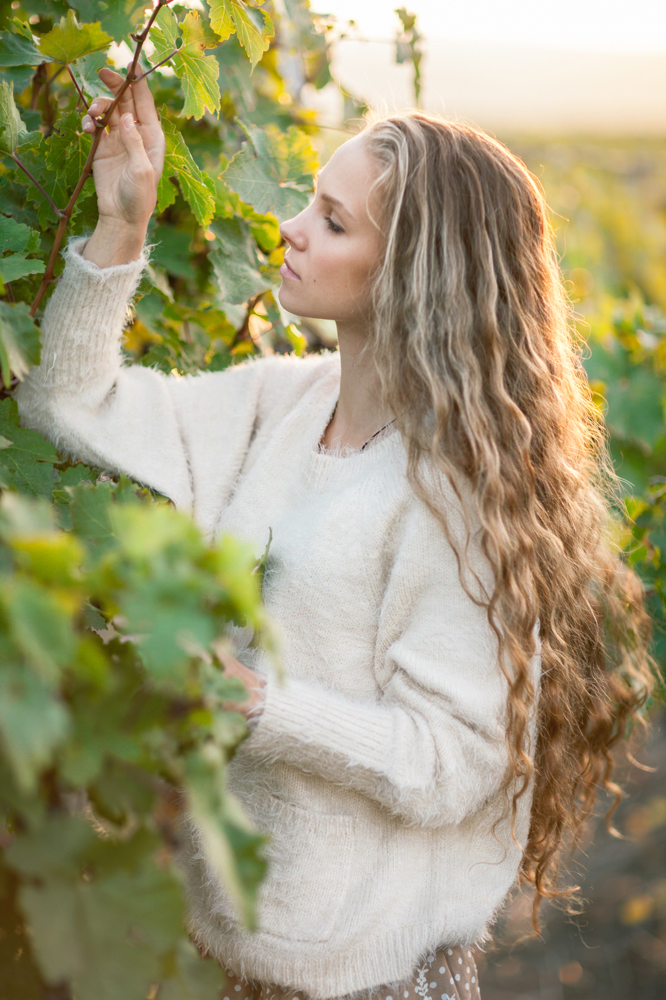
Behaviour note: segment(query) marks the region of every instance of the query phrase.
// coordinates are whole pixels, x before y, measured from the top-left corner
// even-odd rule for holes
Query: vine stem
[[[179,49],[175,49],[168,56],[156,64],[153,65],[146,71],[140,76],[136,78],[135,82],[138,82],[146,77],[155,70],[169,61],[179,52]]]
[[[76,80],[73,72],[71,66],[68,65],[67,69],[72,82],[77,90],[79,97],[87,111],[90,108],[83,93]]]
[[[20,169],[27,175],[30,180],[37,188],[50,205],[54,212],[57,218],[61,219],[63,212],[55,204],[43,187],[19,159],[14,152],[10,156]]]
[[[53,74],[44,81],[45,86],[48,86],[55,81],[55,80],[65,68],[66,68],[67,64],[62,64],[60,68],[53,73]]]
[[[49,258],[46,270],[30,310],[30,314],[33,318],[45,293],[54,276],[55,265],[65,232],[77,200],[86,181],[91,174],[94,159],[103,131],[125,92],[136,80],[136,70],[143,46],[150,30],[161,9],[174,0],[159,0],[143,30],[138,34],[133,36],[136,46],[133,58],[122,86],[104,115],[95,120],[97,128],[88,157],[78,181],[65,209],[59,212],[60,219]]]

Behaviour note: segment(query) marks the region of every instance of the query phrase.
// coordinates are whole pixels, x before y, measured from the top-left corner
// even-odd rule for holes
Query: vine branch
[[[134,82],[138,82],[146,77],[155,70],[169,61],[180,51],[177,48],[165,58],[156,64],[153,65],[146,71],[140,76],[136,78]]]
[[[39,182],[19,159],[14,152],[11,157],[18,167],[27,175],[30,180],[41,193],[53,210],[57,218],[61,219],[63,212],[56,205]]]
[[[79,97],[87,111],[89,108],[89,106],[84,95],[75,78],[72,68],[68,65],[67,69],[72,82],[77,90]]]
[[[77,200],[87,179],[92,174],[92,166],[102,133],[125,92],[132,83],[137,82],[136,70],[143,46],[160,10],[174,0],[159,0],[143,30],[132,37],[136,44],[136,48],[124,82],[104,115],[95,120],[97,128],[88,157],[78,181],[65,209],[58,213],[60,218],[54,241],[44,275],[30,310],[30,315],[34,317],[45,293],[54,276],[55,265],[65,232]],[[63,65],[46,83],[50,83],[64,67]]]
[[[50,86],[54,81],[66,67],[67,64],[64,64],[43,82],[45,86]]]

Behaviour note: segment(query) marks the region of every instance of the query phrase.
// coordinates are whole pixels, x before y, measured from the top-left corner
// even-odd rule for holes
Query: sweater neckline
[[[322,406],[323,420],[316,422],[316,435],[311,447],[311,455],[318,459],[325,460],[322,464],[329,463],[355,463],[360,458],[365,461],[368,455],[375,454],[379,449],[383,451],[387,441],[391,441],[394,437],[401,438],[394,425],[388,425],[381,429],[371,446],[363,449],[352,449],[335,451],[326,449],[320,450],[320,443],[325,430],[333,416],[339,400],[339,373],[335,386],[326,397],[326,406]]]
[[[355,450],[347,454],[340,454],[319,451],[319,442],[330,419],[339,394],[339,385],[337,383],[322,403],[319,419],[312,422],[312,434],[306,460],[305,473],[310,486],[347,482],[360,476],[364,478],[376,470],[379,464],[386,465],[389,457],[396,454],[395,448],[403,439],[394,426],[386,433],[381,435],[374,441],[372,446],[363,451]]]

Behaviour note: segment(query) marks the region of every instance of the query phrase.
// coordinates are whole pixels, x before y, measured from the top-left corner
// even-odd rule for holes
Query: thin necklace
[[[397,418],[394,418],[391,420],[367,439],[358,451],[363,451],[375,438],[395,422]],[[335,415],[337,408],[337,401],[336,403],[333,412],[329,421],[329,425]]]
[[[394,418],[386,424],[376,432],[361,446],[360,451],[363,451],[367,446],[375,438],[390,426],[394,423],[397,418]]]

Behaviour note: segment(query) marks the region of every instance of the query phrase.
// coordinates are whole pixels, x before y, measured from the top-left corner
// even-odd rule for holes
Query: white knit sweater
[[[503,726],[506,690],[486,616],[461,587],[455,556],[436,521],[407,485],[405,452],[399,433],[386,433],[364,451],[343,457],[319,453],[317,445],[338,399],[339,357],[267,358],[221,372],[177,379],[139,366],[122,366],[119,345],[129,299],[135,289],[143,262],[101,270],[79,257],[80,244],[70,248],[66,271],[43,316],[43,360],[17,392],[23,421],[72,454],[105,469],[125,472],[169,496],[211,536],[223,530],[252,541],[259,555],[273,536],[263,596],[279,630],[286,683],[276,681],[265,657],[252,648],[240,649],[238,657],[268,678],[261,718],[230,766],[230,784],[257,824],[270,832],[270,872],[260,892],[258,933],[245,931],[201,851],[193,843],[186,865],[193,931],[205,947],[238,975],[297,988],[321,1000],[408,978],[421,956],[440,945],[478,941],[515,880],[520,856],[510,832],[505,795],[498,792],[508,765]],[[439,483],[453,535],[462,538],[461,513],[450,486]],[[529,796],[519,800],[516,836],[524,844],[529,826]],[[488,571],[472,539],[469,556],[474,569],[488,582]]]

